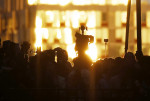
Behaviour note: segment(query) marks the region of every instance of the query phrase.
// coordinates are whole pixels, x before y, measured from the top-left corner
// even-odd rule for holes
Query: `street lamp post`
[[[131,0],[128,0],[127,13],[127,17],[126,30],[126,35],[125,48],[125,55],[127,53],[128,49],[128,44],[129,32],[129,28],[130,16],[131,2]]]
[[[141,40],[142,42],[141,37],[141,0],[136,0],[136,10],[137,14],[136,12],[137,16],[136,14],[137,20],[137,46],[136,57],[138,60],[143,56],[142,49],[142,45]]]

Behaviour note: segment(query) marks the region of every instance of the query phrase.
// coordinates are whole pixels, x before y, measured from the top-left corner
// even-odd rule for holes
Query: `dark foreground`
[[[150,101],[150,61],[143,58],[139,61],[136,60],[134,54],[130,52],[126,54],[124,58],[118,57],[114,59],[110,58],[99,60],[93,63],[88,56],[84,55],[78,57],[73,60],[74,64],[73,67],[69,61],[68,63],[68,56],[66,51],[60,48],[57,48],[53,50],[48,50],[41,52],[39,50],[35,56],[29,56],[29,51],[30,45],[27,41],[23,43],[20,49],[19,44],[17,44],[9,41],[5,41],[0,49],[0,101]],[[55,61],[55,57],[57,57],[57,61]]]

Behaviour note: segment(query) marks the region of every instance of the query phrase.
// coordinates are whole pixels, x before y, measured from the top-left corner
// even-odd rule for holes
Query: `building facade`
[[[20,43],[24,41],[29,41],[32,45],[33,50],[37,47],[42,47],[43,50],[50,48],[62,47],[67,50],[70,58],[75,58],[76,54],[74,50],[75,42],[75,34],[79,29],[80,25],[85,25],[89,28],[87,29],[86,34],[95,36],[95,40],[94,43],[89,45],[89,49],[86,54],[91,54],[91,57],[94,61],[98,58],[102,58],[106,56],[111,57],[124,56],[126,26],[127,4],[127,0],[0,0],[4,2],[4,7],[1,7],[0,20],[0,35],[3,40],[11,40],[15,42],[19,42]],[[142,3],[142,39],[143,51],[144,55],[150,55],[150,22],[150,7],[148,3],[144,0]],[[131,11],[130,21],[129,46],[129,51],[136,53],[136,48],[136,44],[137,40],[136,35],[136,7],[135,2],[132,2]],[[105,44],[104,39],[109,39],[109,43]]]

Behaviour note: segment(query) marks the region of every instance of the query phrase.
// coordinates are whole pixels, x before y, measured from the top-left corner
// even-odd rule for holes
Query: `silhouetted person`
[[[71,72],[72,67],[70,63],[69,61],[68,63],[68,55],[67,51],[64,50],[60,48],[55,48],[57,59],[57,65],[56,69],[58,70],[56,70],[58,74],[59,75],[64,77],[67,78],[69,73]]]
[[[3,57],[3,50],[1,46],[1,37],[0,40],[0,69],[1,69]]]
[[[21,45],[21,54],[26,62],[28,62],[28,52],[30,48],[30,43],[29,43],[26,41],[24,41]]]
[[[76,50],[78,54],[78,57],[74,59],[74,62],[76,62],[73,64],[77,65],[75,63],[77,63],[81,64],[82,66],[79,67],[83,68],[87,68],[92,64],[92,60],[91,59],[85,52],[88,48],[89,43],[93,43],[94,41],[94,37],[90,35],[84,35],[84,33],[85,27],[83,26],[81,26],[82,34],[78,33],[75,34],[76,38],[75,52]],[[85,65],[87,66],[84,66]]]

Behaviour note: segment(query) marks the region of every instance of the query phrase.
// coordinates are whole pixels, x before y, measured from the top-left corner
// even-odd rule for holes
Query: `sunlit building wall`
[[[98,58],[104,58],[106,53],[106,57],[115,57],[124,55],[126,26],[126,10],[127,0],[5,0],[5,6],[4,8],[6,12],[5,15],[7,16],[1,16],[0,25],[1,25],[0,29],[3,40],[10,39],[16,42],[21,42],[25,40],[30,42],[32,44],[32,48],[36,50],[36,47],[42,47],[42,50],[59,47],[63,48],[67,50],[70,58],[75,58],[76,54],[74,50],[75,42],[75,32],[79,30],[80,25],[85,25],[88,27],[88,31],[85,32],[85,34],[95,36],[95,42],[89,46],[89,50],[86,53],[90,55],[90,57],[94,60]],[[150,23],[148,23],[150,19],[150,9],[149,5],[146,1],[142,1],[142,31],[143,53],[146,55],[150,55],[150,51],[149,47],[150,43],[149,38],[150,27]],[[136,40],[137,42],[136,33],[136,8],[134,0],[133,0],[131,10],[130,28],[129,45],[129,51],[134,52],[135,54],[136,48]],[[110,39],[106,47],[105,46],[104,39]]]

